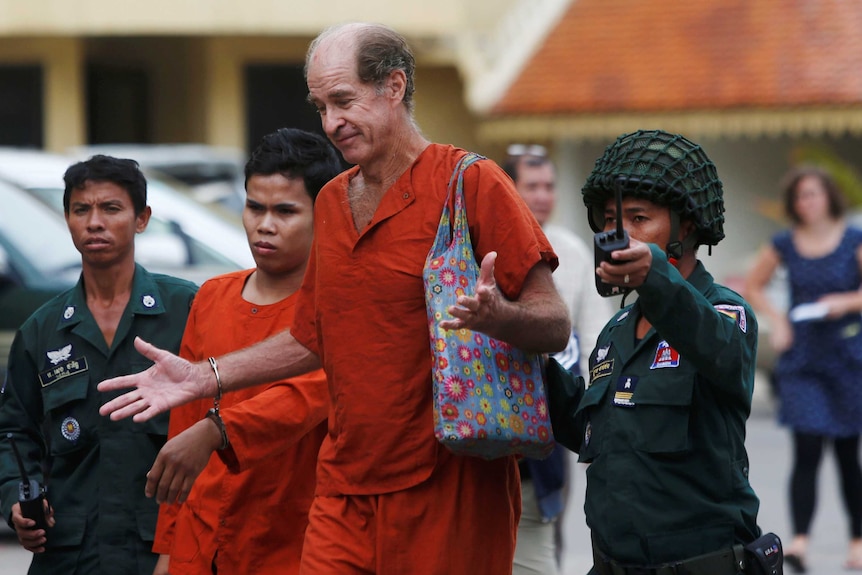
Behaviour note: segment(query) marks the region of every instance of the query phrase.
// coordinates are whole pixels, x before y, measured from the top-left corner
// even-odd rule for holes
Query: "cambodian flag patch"
[[[713,306],[717,311],[733,319],[739,328],[743,333],[747,333],[747,321],[744,306],[722,304]]]
[[[679,366],[680,356],[678,352],[671,347],[669,345],[664,339],[658,344],[653,362],[649,369],[671,368],[675,368]]]

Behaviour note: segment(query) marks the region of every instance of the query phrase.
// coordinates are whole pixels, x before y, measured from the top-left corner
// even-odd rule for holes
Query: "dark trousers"
[[[817,492],[817,476],[824,449],[827,442],[831,442],[839,468],[840,482],[844,505],[850,521],[850,531],[853,538],[862,537],[862,469],[859,457],[859,435],[843,438],[828,438],[824,436],[795,432],[793,436],[794,450],[794,460],[790,483],[790,501],[794,532],[798,535],[807,535],[815,512]]]

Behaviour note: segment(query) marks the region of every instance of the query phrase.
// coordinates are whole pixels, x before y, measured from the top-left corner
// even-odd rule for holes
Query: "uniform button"
[[[410,193],[405,192],[403,195],[403,199],[408,199],[410,197],[409,194]]]
[[[251,311],[254,315],[255,314],[258,312],[258,308],[252,308]]]

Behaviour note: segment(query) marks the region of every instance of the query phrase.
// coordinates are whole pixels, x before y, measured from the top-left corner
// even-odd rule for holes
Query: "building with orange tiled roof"
[[[479,130],[482,141],[502,144],[516,142],[551,144],[558,167],[562,194],[557,220],[590,237],[579,189],[604,147],[620,134],[642,128],[659,128],[683,134],[702,144],[717,166],[725,186],[727,237],[714,251],[707,264],[719,280],[735,284],[757,246],[783,225],[767,207],[778,197],[777,182],[790,165],[795,151],[801,144],[826,149],[852,165],[862,167],[859,142],[862,131],[862,13],[862,3],[833,0],[703,0],[696,2],[675,2],[671,0],[570,0],[503,83],[486,82],[494,93],[469,92],[473,107],[483,115]]]
[[[831,0],[791,2],[784,0],[707,0],[683,3],[666,0],[574,0],[493,108],[486,129],[490,134],[518,122],[530,125],[537,135],[556,136],[566,131],[578,139],[579,118],[587,137],[598,135],[588,120],[598,115],[614,122],[624,116],[688,118],[684,125],[697,135],[821,134],[825,131],[862,132],[862,76],[858,72],[862,63],[862,8],[858,4]],[[716,123],[714,113],[721,112],[725,119]]]

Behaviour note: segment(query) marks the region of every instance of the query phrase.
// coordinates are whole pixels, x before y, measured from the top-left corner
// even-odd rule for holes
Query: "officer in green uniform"
[[[103,379],[144,370],[151,364],[132,347],[136,335],[177,352],[196,286],[184,280],[148,272],[134,262],[134,237],[147,226],[151,210],[146,204],[146,182],[135,161],[96,156],[70,167],[65,174],[64,209],[71,236],[82,257],[82,272],[78,285],[41,306],[19,329],[11,349],[7,377],[0,395],[0,509],[24,547],[34,552],[30,574],[151,574],[158,558],[151,550],[158,510],[156,503],[144,495],[146,474],[167,437],[167,414],[141,424],[100,417],[98,408],[115,395],[97,392],[97,384]],[[18,497],[19,471],[6,436],[12,432],[29,477],[45,485],[50,507],[47,530],[34,528],[33,520],[22,517]]]
[[[651,571],[657,575],[730,575],[743,570],[743,546],[761,535],[756,520],[759,502],[748,481],[749,463],[743,440],[753,392],[757,329],[755,317],[743,297],[716,283],[695,255],[698,245],[715,245],[724,237],[722,187],[715,168],[702,149],[685,138],[660,131],[641,131],[622,136],[605,150],[582,190],[593,231],[613,230],[619,217],[630,237],[629,247],[612,252],[612,262],[602,262],[595,273],[602,282],[637,292],[637,301],[620,310],[606,325],[591,356],[588,384],[566,372],[551,358],[548,367],[549,400],[555,439],[577,453],[588,466],[585,511],[594,549],[594,574],[634,575]],[[617,214],[615,195],[622,194],[621,213]]]

